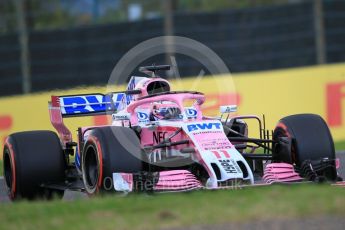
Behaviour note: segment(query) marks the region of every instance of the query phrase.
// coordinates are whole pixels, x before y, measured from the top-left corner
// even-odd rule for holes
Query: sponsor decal
[[[194,124],[187,125],[187,128],[189,132],[194,131],[206,130],[210,130],[221,129],[221,123],[217,122],[210,122],[206,123],[202,123]]]
[[[233,174],[242,173],[242,172],[236,162],[232,159],[228,159],[224,160],[219,160],[220,163],[224,170],[229,174]]]
[[[145,112],[141,111],[138,111],[137,113],[137,117],[139,122],[148,122],[149,120],[149,114]]]
[[[114,121],[123,120],[130,120],[130,114],[128,113],[124,114],[112,114],[112,118]]]
[[[219,159],[222,158],[222,154],[225,158],[230,158],[230,154],[225,150],[220,150],[222,151],[217,152],[219,151],[212,151],[212,152],[216,157],[217,158]]]
[[[193,108],[186,108],[185,111],[188,118],[196,118],[197,116],[197,110]]]
[[[222,137],[222,134],[220,133],[213,133],[212,136],[204,137],[199,137],[200,135],[195,136],[202,149],[207,150],[211,150],[230,149],[231,147],[231,145],[227,138]]]
[[[232,148],[232,146],[228,139],[225,135],[223,131],[222,124],[218,121],[208,121],[210,122],[206,122],[194,123],[186,125],[187,130],[189,133],[189,135],[192,135],[194,139],[203,150],[217,150],[228,149]]]
[[[113,94],[112,100],[109,95],[100,95],[102,94],[80,96],[60,97],[60,102],[62,114],[68,115],[75,114],[85,114],[98,112],[113,111],[118,111],[124,109],[126,104],[124,100],[126,95],[123,93]]]
[[[82,96],[64,97],[60,97],[60,102],[62,114],[81,114],[93,112],[98,112],[105,111],[106,109],[106,98],[102,95],[89,95],[87,96]]]
[[[154,144],[157,144],[163,142],[167,134],[167,132],[163,132],[159,131],[157,132],[153,132],[153,140]]]
[[[204,131],[206,132],[201,132],[193,133],[195,140],[203,150],[223,150],[232,148],[232,145],[222,131]]]

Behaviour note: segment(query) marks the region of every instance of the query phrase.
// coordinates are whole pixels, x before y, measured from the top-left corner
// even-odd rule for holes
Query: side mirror
[[[220,106],[220,113],[227,113],[236,112],[237,110],[237,105],[223,105],[225,106]]]
[[[115,121],[119,121],[130,120],[130,113],[115,113],[113,114],[112,115],[112,120]]]

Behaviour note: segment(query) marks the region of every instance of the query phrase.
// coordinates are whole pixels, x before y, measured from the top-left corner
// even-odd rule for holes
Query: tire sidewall
[[[4,149],[3,154],[3,161],[4,159],[3,166],[3,174],[5,178],[6,187],[7,188],[7,192],[11,200],[15,199],[17,192],[17,176],[15,160],[16,159],[15,154],[13,150],[13,140],[11,142],[9,136],[5,141]],[[11,179],[7,178],[9,175],[6,175],[6,170],[5,172],[7,166],[5,166],[5,159],[9,158],[10,169],[11,171]]]
[[[49,131],[26,131],[28,132],[23,132],[11,134],[5,141],[3,156],[4,158],[9,156],[12,176],[11,186],[10,188],[6,182],[9,198],[12,200],[28,199],[45,198],[49,199],[52,195],[46,195],[51,192],[41,187],[42,184],[60,182],[64,182],[66,165],[60,141],[56,133]],[[4,161],[4,171],[6,166]]]

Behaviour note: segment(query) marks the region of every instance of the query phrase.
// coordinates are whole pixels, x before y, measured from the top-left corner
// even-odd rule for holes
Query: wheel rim
[[[97,186],[98,181],[99,177],[99,171],[97,155],[97,151],[94,146],[90,145],[87,149],[85,153],[84,162],[84,171],[83,169],[84,174],[85,184],[88,188],[93,189]]]
[[[13,173],[12,172],[11,160],[10,155],[8,149],[5,150],[4,159],[4,176],[6,184],[10,191],[12,190]]]
[[[281,156],[277,155],[277,151],[275,150],[274,149],[273,154],[275,154],[275,159],[279,161],[278,162],[282,161],[286,163],[292,164],[296,163],[296,149],[294,141],[293,140],[291,144],[290,155],[290,159],[289,161],[285,161],[288,159],[282,159]],[[277,141],[280,137],[290,137],[291,139],[291,135],[288,131],[284,123],[283,126],[284,127],[276,127],[276,128],[273,135],[273,140]],[[281,124],[283,123],[278,123]]]

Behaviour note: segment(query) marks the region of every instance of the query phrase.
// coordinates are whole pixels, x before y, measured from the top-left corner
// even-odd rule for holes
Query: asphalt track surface
[[[4,179],[3,177],[0,177],[0,203],[5,203],[10,202],[9,198],[8,198],[6,189]],[[87,198],[87,195],[83,193],[79,192],[71,191],[65,191],[65,193],[63,199],[66,200],[72,200],[84,198]],[[345,180],[345,151],[343,151],[337,153],[337,158],[339,158],[340,162],[340,167],[338,170],[339,175]],[[244,225],[244,229],[246,229]]]

